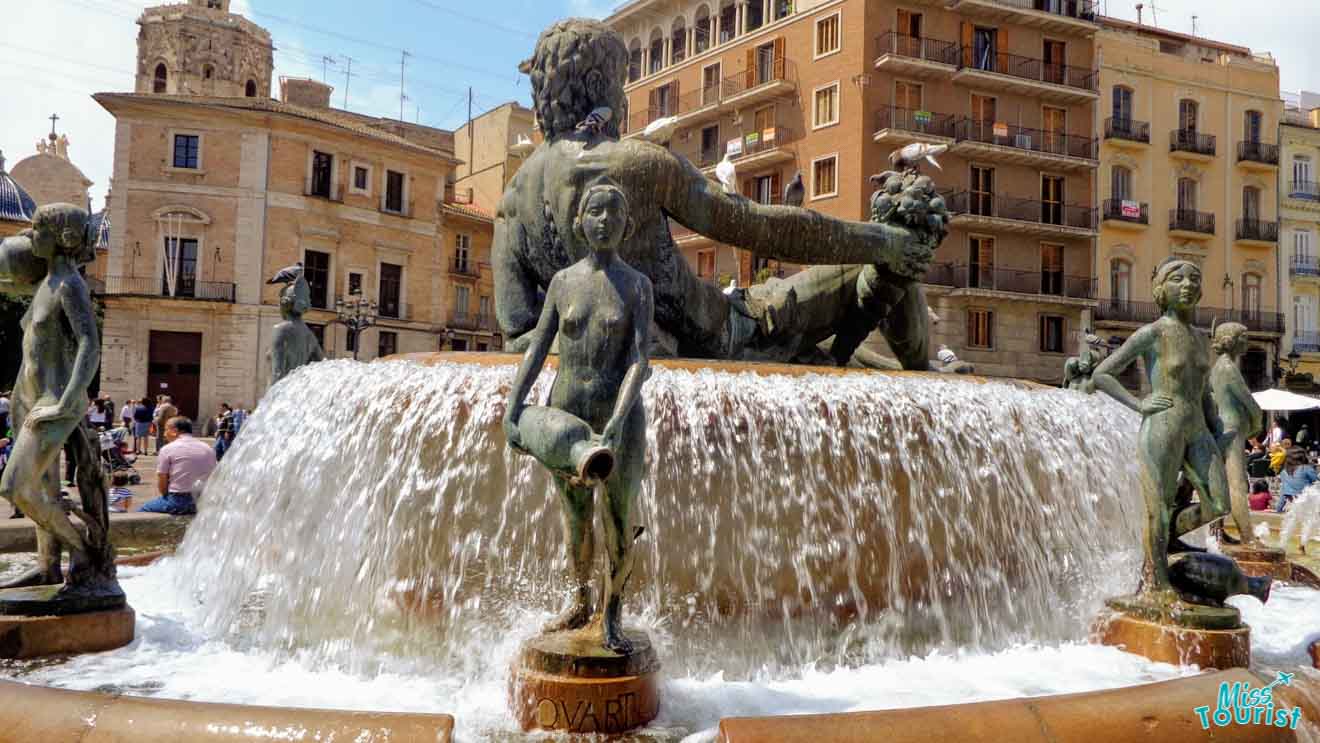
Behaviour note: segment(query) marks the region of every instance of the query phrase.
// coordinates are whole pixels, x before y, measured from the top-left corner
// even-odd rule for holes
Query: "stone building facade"
[[[510,149],[522,138],[531,141],[534,137],[534,112],[515,102],[510,102],[478,115],[454,131],[454,152],[462,161],[455,170],[454,186],[451,201],[473,204],[486,213],[493,213],[505,189],[520,166],[523,159]]]
[[[209,96],[270,98],[271,94],[271,75],[273,67],[273,46],[268,32],[246,18],[229,12],[230,0],[189,0],[184,3],[170,4],[146,9],[138,21],[139,29],[135,85],[134,92]]]
[[[445,304],[446,335],[442,341],[445,350],[462,351],[494,351],[503,348],[495,318],[493,302],[494,290],[491,251],[493,232],[493,213],[473,204],[444,203],[442,207],[443,232],[447,245],[442,249],[445,275],[436,277],[435,293]]]
[[[1297,363],[1296,372],[1312,375],[1313,380],[1320,380],[1320,243],[1320,176],[1316,175],[1320,162],[1320,94],[1303,92],[1286,106],[1279,130],[1281,154],[1279,175],[1281,262],[1287,271],[1282,304],[1287,324],[1287,338],[1284,345]]]

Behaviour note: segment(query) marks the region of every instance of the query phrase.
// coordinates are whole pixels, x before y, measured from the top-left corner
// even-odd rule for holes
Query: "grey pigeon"
[[[598,107],[591,112],[584,121],[580,122],[575,129],[580,132],[585,132],[598,135],[612,118],[612,110],[608,107]]]
[[[290,266],[282,269],[272,278],[266,283],[271,284],[293,284],[303,273],[303,265],[300,260],[294,266]]]
[[[948,150],[948,144],[933,145],[922,143],[912,143],[890,154],[890,159],[895,168],[900,170],[915,169],[921,160],[925,160],[939,169],[943,170],[934,158]]]
[[[785,188],[783,196],[783,204],[791,206],[801,206],[804,200],[805,190],[801,171],[797,171],[792,179]]]

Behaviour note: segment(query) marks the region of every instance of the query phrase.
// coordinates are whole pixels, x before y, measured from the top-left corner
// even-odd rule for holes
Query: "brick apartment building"
[[[987,374],[1059,382],[1064,361],[1089,323],[1094,302],[1093,245],[1098,229],[1092,184],[1098,164],[1094,128],[1099,86],[1094,61],[1095,20],[1090,3],[1079,0],[916,0],[904,3],[845,0],[738,2],[731,0],[636,0],[619,8],[606,22],[622,34],[630,50],[628,137],[661,116],[678,115],[681,127],[669,146],[709,173],[727,150],[734,156],[744,196],[775,204],[788,180],[801,171],[806,190],[805,207],[848,219],[868,218],[871,175],[888,169],[888,153],[915,140],[951,145],[934,177],[957,215],[927,277],[929,302],[942,321],[932,329],[934,342],[948,345]],[[712,242],[675,226],[676,240],[702,277],[722,281],[736,277],[743,286],[768,272],[791,270]]]

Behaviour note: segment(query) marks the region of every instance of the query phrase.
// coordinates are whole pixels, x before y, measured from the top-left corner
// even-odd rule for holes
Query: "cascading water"
[[[1136,417],[1103,397],[969,378],[869,373],[778,375],[658,368],[643,390],[649,417],[649,472],[635,520],[645,526],[628,611],[659,643],[667,675],[772,676],[784,667],[854,665],[905,654],[957,648],[994,651],[1019,643],[1080,640],[1102,597],[1134,589],[1141,508],[1133,447]],[[271,389],[207,487],[207,495],[175,562],[175,585],[201,603],[206,631],[249,649],[297,654],[358,671],[407,663],[473,677],[492,673],[486,648],[530,635],[564,597],[558,502],[540,465],[507,451],[500,425],[513,365],[336,361],[307,366]],[[552,370],[538,382],[538,399],[547,388]]]

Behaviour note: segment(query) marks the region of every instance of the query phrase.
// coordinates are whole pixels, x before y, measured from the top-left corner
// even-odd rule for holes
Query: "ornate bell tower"
[[[147,8],[138,20],[139,30],[135,93],[229,97],[270,97],[273,60],[271,37],[265,29],[243,17],[229,12],[230,0],[188,0],[188,2]]]

